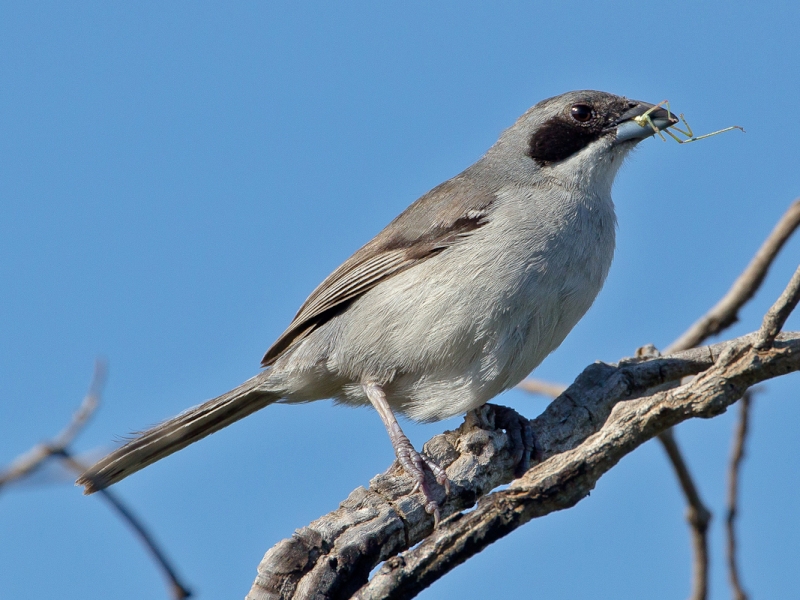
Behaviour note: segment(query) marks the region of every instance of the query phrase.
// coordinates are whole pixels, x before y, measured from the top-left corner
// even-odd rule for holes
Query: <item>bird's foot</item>
[[[530,467],[531,459],[538,460],[539,455],[529,420],[510,407],[492,404],[486,404],[484,408],[489,410],[494,418],[492,422],[486,423],[486,416],[483,412],[484,407],[476,409],[472,414],[479,424],[492,428],[504,429],[510,440],[512,459],[515,466],[514,477],[521,477]]]
[[[398,461],[404,470],[414,481],[412,492],[421,491],[426,499],[425,508],[426,512],[434,516],[434,527],[438,526],[440,519],[439,503],[426,479],[425,468],[431,471],[436,482],[445,488],[445,498],[450,492],[450,483],[445,470],[434,461],[417,451],[399,427],[389,433]]]
[[[404,470],[414,481],[412,492],[421,491],[425,498],[425,511],[434,516],[434,527],[438,527],[440,519],[439,503],[425,477],[425,469],[430,470],[436,482],[443,486],[445,491],[445,498],[450,492],[450,483],[445,470],[432,460],[416,451],[407,436],[403,432],[388,403],[384,392],[381,386],[373,383],[368,383],[363,386],[368,398],[381,417],[388,433],[398,461]]]

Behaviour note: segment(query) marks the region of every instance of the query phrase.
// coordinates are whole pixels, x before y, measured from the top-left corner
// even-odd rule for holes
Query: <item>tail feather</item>
[[[90,494],[114,484],[135,472],[280,399],[280,394],[262,389],[266,373],[261,373],[233,390],[186,411],[173,418],[142,433],[89,468],[77,481],[77,485],[84,485],[84,494]]]

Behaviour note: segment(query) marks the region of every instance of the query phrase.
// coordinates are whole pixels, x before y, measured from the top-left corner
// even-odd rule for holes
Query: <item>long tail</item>
[[[116,483],[135,472],[280,399],[280,395],[264,389],[265,373],[261,373],[238,387],[218,397],[186,411],[173,418],[150,429],[111,453],[87,470],[75,483],[84,486],[84,494],[90,494]]]

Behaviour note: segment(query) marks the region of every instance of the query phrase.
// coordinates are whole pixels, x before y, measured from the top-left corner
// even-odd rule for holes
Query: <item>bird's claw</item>
[[[434,527],[438,526],[440,519],[439,501],[435,497],[434,493],[427,482],[425,474],[426,467],[433,475],[436,482],[444,487],[446,497],[450,492],[450,483],[445,470],[432,460],[416,451],[408,439],[404,437],[397,440],[396,454],[401,467],[415,481],[411,493],[421,492],[425,498],[425,511],[434,516]]]
[[[521,477],[530,467],[531,460],[538,461],[540,458],[529,420],[510,407],[492,404],[486,404],[494,412],[494,423],[495,427],[505,430],[511,443],[512,458],[515,466],[514,477]],[[480,420],[480,415],[475,415]]]

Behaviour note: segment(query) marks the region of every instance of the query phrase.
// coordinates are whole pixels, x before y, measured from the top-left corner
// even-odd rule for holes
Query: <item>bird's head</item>
[[[486,157],[496,168],[501,161],[506,163],[505,172],[512,168],[517,174],[536,179],[548,179],[583,188],[590,187],[600,191],[609,191],[615,175],[625,156],[637,143],[678,122],[677,118],[666,110],[648,103],[598,91],[584,90],[570,92],[539,102],[520,117],[514,125],[505,131]],[[640,118],[647,113],[649,119]]]

